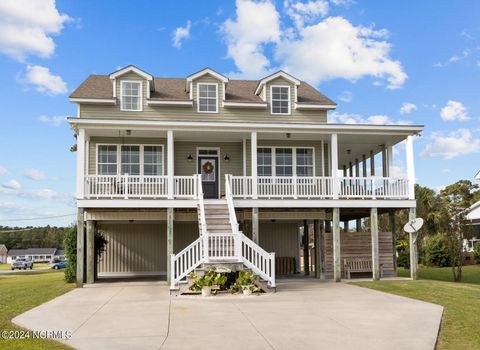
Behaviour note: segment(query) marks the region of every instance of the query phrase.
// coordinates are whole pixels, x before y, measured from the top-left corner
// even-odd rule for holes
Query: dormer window
[[[121,81],[121,111],[142,111],[142,83],[139,81]]]
[[[198,86],[197,102],[198,100],[198,112],[205,113],[218,113],[218,85],[216,84],[198,83],[197,88]]]
[[[290,114],[290,86],[271,86],[271,114]]]

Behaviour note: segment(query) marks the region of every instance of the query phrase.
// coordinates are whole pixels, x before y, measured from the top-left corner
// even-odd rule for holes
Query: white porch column
[[[341,260],[340,237],[340,227],[339,223],[340,219],[340,208],[333,208],[332,219],[332,229],[333,251],[333,262],[334,278],[335,282],[341,282]]]
[[[242,151],[243,171],[243,175],[244,177],[247,176],[247,166],[246,157],[247,153],[246,152],[246,139],[244,136],[242,144]]]
[[[414,198],[415,200],[415,173],[414,164],[413,141],[413,136],[408,136],[406,140],[406,154],[407,170],[409,195],[409,199],[413,200]]]
[[[252,195],[253,199],[257,199],[258,196],[257,191],[257,132],[252,130],[251,135],[251,164],[252,186]]]
[[[259,244],[259,209],[258,207],[254,207],[253,209],[252,207],[252,240],[257,244]]]
[[[167,165],[168,187],[168,199],[173,199],[174,197],[174,142],[173,131],[168,129],[167,134]]]
[[[95,230],[95,222],[89,219],[86,223],[86,244],[87,242],[86,251],[86,284],[94,284],[94,277],[95,266],[94,268],[95,260],[94,244]]]
[[[386,147],[387,153],[387,175],[388,177],[392,176],[393,162],[393,146],[389,144],[387,144],[387,149]]]
[[[85,249],[84,226],[84,208],[77,208],[77,245],[76,278],[76,283],[77,287],[83,287],[84,279],[84,259]]]
[[[173,253],[173,249],[174,221],[174,208],[169,207],[168,209],[167,207],[167,280],[169,285],[170,285],[172,278],[171,273],[171,257]]]
[[[373,280],[379,280],[380,278],[379,250],[379,244],[378,221],[378,215],[377,208],[371,208],[370,222],[371,224],[371,235],[372,257],[372,276]]]
[[[77,199],[83,199],[85,194],[84,192],[85,188],[85,153],[86,155],[85,146],[85,129],[78,129],[77,138],[77,165],[76,163],[77,169],[77,180],[76,187]]]
[[[331,170],[333,185],[332,187],[333,191],[333,199],[338,199],[339,193],[338,171],[338,138],[337,134],[331,134]]]

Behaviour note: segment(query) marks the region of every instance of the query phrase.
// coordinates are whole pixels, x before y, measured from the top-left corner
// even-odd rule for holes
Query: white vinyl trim
[[[70,98],[70,102],[75,103],[88,103],[107,104],[116,104],[116,99],[104,99],[86,98]]]
[[[258,95],[266,84],[270,81],[271,81],[279,77],[282,77],[287,80],[291,82],[296,86],[300,85],[300,80],[297,79],[289,74],[282,71],[279,71],[275,73],[266,77],[260,81],[255,91],[255,94]]]
[[[258,103],[238,102],[227,102],[227,101],[223,103],[223,107],[242,108],[267,108],[267,103]]]
[[[336,109],[336,105],[322,105],[310,104],[306,104],[296,103],[296,109]]]
[[[221,159],[220,147],[202,147],[200,146],[196,148],[196,163],[195,167],[197,174],[201,174],[201,172],[199,168],[198,161],[199,157],[208,157],[217,158],[218,176],[217,180],[218,184],[218,195],[220,199],[221,193],[221,183],[222,179],[221,174]],[[216,154],[203,154],[205,155],[200,154],[200,150],[214,150],[218,153]]]
[[[161,105],[170,106],[168,105],[177,106],[193,106],[193,101],[191,100],[186,101],[166,100],[155,100],[147,99],[147,105]]]
[[[138,75],[146,79],[147,80],[153,80],[153,76],[149,74],[134,66],[130,65],[130,66],[125,67],[111,74],[110,75],[110,79],[115,79],[120,76],[127,73],[128,72],[133,72]]]

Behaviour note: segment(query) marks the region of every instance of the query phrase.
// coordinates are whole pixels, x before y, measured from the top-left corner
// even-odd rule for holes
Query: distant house
[[[56,259],[60,260],[64,260],[65,256],[64,251],[56,248],[28,248],[26,249],[12,249],[8,251],[7,258],[7,262],[10,263],[14,260],[18,258],[25,258],[33,260],[35,262],[48,262],[52,261]]]
[[[7,261],[7,254],[8,250],[4,244],[0,244],[0,263],[6,263]]]

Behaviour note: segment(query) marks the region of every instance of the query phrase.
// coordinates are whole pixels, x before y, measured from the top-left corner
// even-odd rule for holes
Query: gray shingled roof
[[[112,83],[108,75],[91,75],[69,96],[73,98],[113,99],[113,92]],[[189,100],[189,95],[185,90],[185,79],[181,78],[160,78],[154,77],[154,86],[155,90],[151,92],[151,99],[160,100]],[[229,80],[225,93],[226,101],[239,102],[262,102],[261,98],[254,93],[258,83],[256,80]],[[326,105],[335,105],[335,103],[309,84],[305,82],[301,82],[298,91],[298,103]]]
[[[29,248],[25,249],[13,249],[9,250],[7,255],[9,256],[28,255],[60,255],[58,254],[54,254],[58,251],[61,251],[56,248]]]

